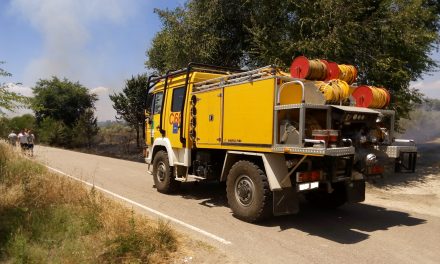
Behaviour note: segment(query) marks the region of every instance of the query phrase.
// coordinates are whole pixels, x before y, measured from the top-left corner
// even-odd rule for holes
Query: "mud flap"
[[[346,184],[346,188],[347,202],[351,203],[355,203],[364,201],[365,199],[365,181],[363,180],[356,180],[358,181],[354,181],[347,183]]]
[[[273,213],[275,216],[284,215],[288,215],[297,213],[299,210],[299,201],[298,194],[294,188],[290,187],[288,188],[284,188],[280,190],[273,191]]]
[[[415,172],[417,157],[417,152],[401,152],[399,158],[396,158],[395,163],[395,172],[410,172],[414,173]]]

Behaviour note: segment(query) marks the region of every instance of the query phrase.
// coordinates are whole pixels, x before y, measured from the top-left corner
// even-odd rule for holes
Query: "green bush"
[[[72,139],[72,135],[71,131],[62,121],[58,121],[51,118],[46,118],[41,121],[39,126],[38,131],[40,142],[49,144],[50,145],[58,146],[69,145]]]

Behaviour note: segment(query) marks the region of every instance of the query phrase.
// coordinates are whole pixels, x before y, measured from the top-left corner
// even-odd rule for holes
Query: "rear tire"
[[[335,209],[343,205],[347,202],[346,188],[344,183],[337,183],[332,186],[334,190],[331,194],[324,191],[318,191],[306,193],[305,196],[306,200],[315,206],[322,208],[329,209]]]
[[[168,156],[167,152],[161,150],[156,153],[153,160],[153,177],[155,186],[157,190],[162,193],[171,193],[176,191],[178,187],[180,182],[177,182],[172,175],[172,167],[170,167],[169,162]]]
[[[252,162],[244,160],[242,160],[235,163],[232,167],[227,178],[226,187],[228,202],[234,216],[242,220],[249,222],[254,222],[259,221],[272,215],[272,193],[268,185],[267,177],[264,172],[259,166]]]

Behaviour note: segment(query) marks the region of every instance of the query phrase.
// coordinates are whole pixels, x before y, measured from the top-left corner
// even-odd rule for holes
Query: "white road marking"
[[[117,194],[98,186],[70,175],[57,169],[51,167],[47,165],[44,165],[49,169],[53,171],[63,175],[87,185],[95,188],[99,190],[115,197],[136,206],[148,211],[172,222],[176,223],[194,231],[202,234],[210,238],[227,245],[232,244],[231,242],[213,234],[194,226],[172,217],[165,214],[156,210],[143,205],[139,203]]]

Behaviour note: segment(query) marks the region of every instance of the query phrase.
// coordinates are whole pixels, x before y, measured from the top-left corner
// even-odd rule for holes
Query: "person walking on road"
[[[12,132],[8,135],[8,140],[11,146],[12,145],[14,148],[16,145],[17,139],[17,135],[14,131],[10,131]]]
[[[28,142],[27,148],[29,152],[29,156],[33,157],[33,153],[35,137],[31,130],[28,130],[27,142]]]
[[[26,130],[22,130],[19,134],[18,137],[18,141],[19,141],[22,152],[25,153],[25,152],[27,148],[28,143],[28,139],[27,139],[28,137],[26,132],[24,131]]]

